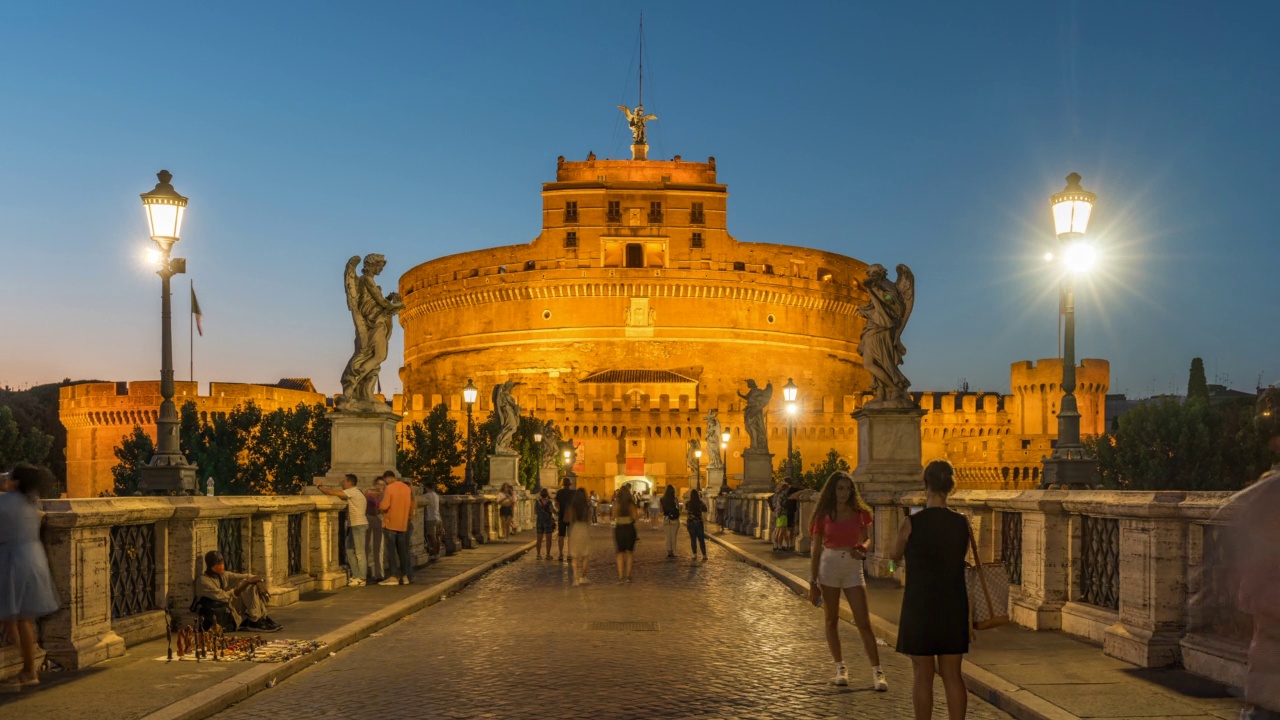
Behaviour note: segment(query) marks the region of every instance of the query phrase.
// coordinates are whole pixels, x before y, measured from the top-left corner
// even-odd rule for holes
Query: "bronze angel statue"
[[[356,267],[361,261],[360,256],[353,256],[347,261],[344,273],[344,283],[348,307],[351,312],[355,327],[354,352],[343,373],[341,380],[343,394],[337,399],[338,409],[361,410],[388,410],[384,403],[376,402],[374,395],[381,365],[387,356],[393,318],[404,307],[398,293],[394,292],[384,298],[375,278],[386,266],[384,255],[374,253],[364,257],[361,274],[357,276]]]
[[[656,115],[646,114],[642,104],[637,106],[634,110],[626,106],[617,106],[627,117],[629,125],[633,134],[633,144],[640,145],[646,144],[646,131],[645,126],[648,121],[658,119]]]
[[[891,283],[887,278],[887,271],[882,265],[876,264],[867,268],[867,278],[861,284],[868,294],[869,302],[856,310],[866,321],[857,351],[862,355],[864,367],[871,374],[874,397],[869,406],[908,407],[912,404],[907,392],[911,382],[899,369],[906,351],[901,341],[902,332],[910,317],[914,303],[915,277],[905,264],[897,265],[897,280]]]

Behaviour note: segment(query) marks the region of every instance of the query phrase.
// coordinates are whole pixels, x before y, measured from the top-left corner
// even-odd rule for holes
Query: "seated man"
[[[269,598],[264,577],[226,571],[223,556],[216,549],[205,554],[206,571],[196,580],[194,598],[191,610],[198,613],[201,619],[201,630],[207,631],[215,624],[220,625],[225,633],[240,629],[262,632],[276,632],[283,628],[266,615],[266,602]]]

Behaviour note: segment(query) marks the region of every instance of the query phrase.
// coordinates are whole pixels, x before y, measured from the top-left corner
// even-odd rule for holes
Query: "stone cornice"
[[[582,281],[540,281],[464,290],[459,292],[432,292],[433,299],[415,302],[412,296],[406,300],[407,306],[401,315],[403,321],[436,312],[493,303],[568,298],[625,298],[639,296],[654,298],[681,298],[743,302],[756,302],[850,316],[855,315],[856,305],[851,295],[847,300],[813,289],[753,285],[709,284],[680,279],[664,278],[642,281],[625,281],[587,278]]]

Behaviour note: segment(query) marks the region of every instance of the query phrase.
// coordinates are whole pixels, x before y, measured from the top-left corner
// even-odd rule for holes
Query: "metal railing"
[[[155,524],[142,524],[138,525],[114,525],[110,531],[110,575],[111,619],[117,619],[127,617],[155,609],[156,586],[155,539]]]
[[[1120,534],[1118,519],[1081,515],[1081,545],[1079,569],[1079,600],[1084,603],[1113,610],[1119,610],[1120,564],[1119,560]]]

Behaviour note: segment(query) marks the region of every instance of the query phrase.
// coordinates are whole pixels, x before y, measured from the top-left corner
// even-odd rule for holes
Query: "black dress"
[[[946,508],[926,508],[910,517],[911,531],[905,550],[906,577],[896,650],[900,653],[919,656],[966,654],[969,646],[969,613],[965,579],[965,560],[969,542],[969,527],[963,515]]]

